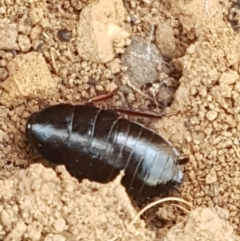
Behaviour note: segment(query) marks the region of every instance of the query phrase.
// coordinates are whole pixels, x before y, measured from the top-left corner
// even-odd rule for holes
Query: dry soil
[[[240,229],[240,46],[239,24],[240,20],[240,2],[236,0],[127,0],[123,1],[53,0],[0,0],[0,168],[0,240],[42,240],[46,241],[83,240],[177,240],[228,240],[240,240]],[[189,201],[197,209],[190,213],[168,203],[157,208],[144,219],[131,224],[140,207],[133,207],[118,179],[106,186],[86,180],[81,183],[69,176],[64,168],[51,169],[32,163],[41,158],[33,153],[24,136],[26,121],[30,114],[49,104],[68,102],[76,104],[104,93],[111,93],[117,90],[113,98],[97,105],[101,107],[121,106],[149,111],[160,112],[157,103],[161,106],[173,99],[171,106],[164,106],[165,111],[176,114],[166,116],[159,120],[145,119],[139,120],[171,141],[183,155],[189,156],[189,163],[184,166],[185,179],[182,186],[171,194]],[[147,42],[141,45],[143,53],[128,52],[139,59],[138,67],[148,59],[153,70],[139,83],[133,77],[129,66],[123,63],[126,58],[127,48],[135,34]]]

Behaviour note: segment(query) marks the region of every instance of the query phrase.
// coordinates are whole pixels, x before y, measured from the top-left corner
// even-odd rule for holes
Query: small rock
[[[219,206],[215,206],[215,209],[220,218],[225,219],[223,220],[227,220],[231,217],[230,216],[229,210],[223,208]]]
[[[83,5],[82,1],[76,0],[71,0],[71,5],[77,10],[81,10],[83,6]]]
[[[60,235],[56,235],[58,234],[54,235],[52,238],[52,241],[65,241],[66,239],[64,236]]]
[[[7,67],[9,72],[9,77],[2,83],[2,87],[6,90],[5,94],[7,94],[7,98],[13,98],[13,99],[17,96],[26,97],[30,97],[39,96],[39,92],[45,95],[51,95],[56,88],[56,84],[52,77],[45,60],[42,54],[36,52],[32,52],[27,54],[21,55],[17,55],[12,61],[8,63]]]
[[[30,9],[29,16],[31,20],[31,22],[33,26],[40,22],[43,18],[44,20],[44,8],[41,7],[37,8],[39,7],[34,7]]]
[[[215,170],[212,169],[207,175],[205,180],[206,184],[211,184],[216,182],[217,180],[217,175],[215,171]]]
[[[23,52],[27,52],[29,51],[31,47],[31,43],[29,38],[25,35],[20,35],[22,34],[18,35],[18,44],[20,48],[21,51]]]
[[[21,33],[25,35],[29,35],[31,31],[32,27],[32,23],[30,18],[29,18],[27,14],[25,14],[18,22],[18,29],[19,33]]]
[[[30,35],[31,40],[39,40],[41,35],[42,35],[42,27],[39,25],[34,26],[31,30],[31,34]]]
[[[227,85],[231,85],[237,82],[239,78],[239,76],[237,72],[232,70],[227,71],[229,72],[224,72],[221,76],[219,80],[219,83],[222,84]]]
[[[66,223],[64,219],[61,218],[56,220],[55,221],[53,225],[56,231],[60,233],[64,231]]]
[[[108,68],[109,68],[112,74],[116,74],[120,72],[121,70],[120,63],[115,61],[114,63],[114,61],[108,64]]]
[[[130,22],[132,24],[134,24],[140,21],[139,20],[139,19],[137,15],[132,14],[130,15],[129,15],[127,19],[129,23]]]
[[[110,93],[116,90],[118,87],[115,83],[111,82],[110,84],[106,85],[106,91]]]
[[[8,20],[4,19],[2,20],[0,20],[0,49],[9,50],[18,50],[19,48],[17,44],[17,37],[18,33],[17,24],[13,23],[10,23]]]
[[[150,0],[142,0],[142,2],[148,5],[150,5],[152,1]]]
[[[206,113],[206,118],[210,121],[212,121],[216,119],[218,115],[218,112],[214,110],[211,110]]]
[[[0,15],[4,15],[5,14],[7,10],[7,6],[0,6]]]
[[[190,91],[189,86],[183,83],[181,83],[179,87],[177,89],[174,95],[174,102],[172,104],[174,108],[179,109],[183,108],[185,106],[186,100],[188,100],[190,95]]]
[[[112,79],[113,77],[111,70],[107,69],[106,68],[103,72],[103,76],[107,79]]]
[[[6,210],[3,210],[1,214],[0,221],[0,223],[4,225],[5,226],[10,226],[12,222],[11,217],[9,214]]]
[[[208,193],[209,197],[215,197],[219,195],[219,185],[216,181],[215,183],[211,183],[209,186],[209,192]]]
[[[99,63],[106,63],[112,60],[116,56],[116,51],[120,49],[125,45],[125,41],[130,35],[124,28],[125,10],[123,4],[121,0],[101,0],[95,3],[89,5],[81,11],[80,18],[77,29],[77,47],[79,55],[85,59],[88,60]]]
[[[170,59],[172,59],[176,56],[177,50],[177,48],[173,30],[171,26],[167,23],[160,23],[157,27],[155,35],[156,35],[156,44],[162,55]]]
[[[144,85],[148,83],[152,83],[158,79],[159,72],[158,67],[161,66],[160,71],[167,73],[171,73],[171,69],[162,59],[161,54],[155,45],[138,36],[133,36],[131,43],[127,48],[125,52],[122,57],[122,62],[123,68],[126,68],[126,73],[132,85],[133,85],[137,88],[141,88]]]
[[[8,71],[6,67],[0,67],[0,82],[4,81],[8,76]]]
[[[172,103],[175,91],[176,91],[178,85],[178,81],[170,77],[166,77],[161,83],[154,83],[149,89],[150,92],[152,92],[148,94],[151,96],[153,96],[156,98],[157,102],[161,104],[163,107],[167,107],[168,106]]]
[[[58,31],[57,35],[60,41],[65,42],[69,42],[71,40],[72,36],[71,32],[66,29],[62,29]]]

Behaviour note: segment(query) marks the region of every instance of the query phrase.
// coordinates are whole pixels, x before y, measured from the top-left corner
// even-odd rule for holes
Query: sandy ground
[[[238,1],[196,0],[185,0],[171,1],[167,0],[117,1],[48,1],[28,0],[22,1],[0,0],[0,127],[0,240],[171,240],[198,240],[239,240],[240,229],[240,81],[239,77],[240,49],[240,39],[238,31],[240,18],[240,9]],[[159,112],[156,103],[165,107],[166,112],[175,113],[160,120],[138,119],[157,132],[172,141],[183,155],[189,156],[190,160],[184,167],[185,179],[183,185],[170,195],[185,199],[193,205],[193,212],[184,211],[168,202],[146,214],[144,219],[131,223],[140,207],[133,205],[118,180],[108,185],[102,185],[86,180],[80,184],[62,168],[56,170],[32,163],[40,159],[31,149],[24,136],[26,121],[30,114],[49,104],[64,102],[77,104],[103,93],[110,93],[117,90],[112,99],[97,105],[101,107],[119,106]],[[141,38],[136,41],[131,41],[135,35]]]

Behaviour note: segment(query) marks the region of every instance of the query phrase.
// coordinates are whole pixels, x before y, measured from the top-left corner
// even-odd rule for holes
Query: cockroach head
[[[36,114],[34,113],[32,114],[31,114],[27,121],[25,129],[25,133],[26,137],[27,140],[31,140],[32,129],[32,125],[34,121],[35,117]]]

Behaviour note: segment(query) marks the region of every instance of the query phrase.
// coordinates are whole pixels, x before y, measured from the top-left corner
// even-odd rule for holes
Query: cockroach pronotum
[[[51,106],[31,115],[26,126],[26,134],[33,146],[41,156],[52,163],[65,165],[70,174],[80,179],[87,178],[98,182],[105,183],[113,179],[123,169],[125,172],[122,183],[131,194],[135,195],[142,195],[150,197],[166,191],[180,184],[183,180],[183,173],[178,165],[186,163],[186,158],[181,159],[180,155],[173,145],[167,140],[144,126],[123,118],[116,111],[100,109],[94,106],[82,105],[59,104]]]

